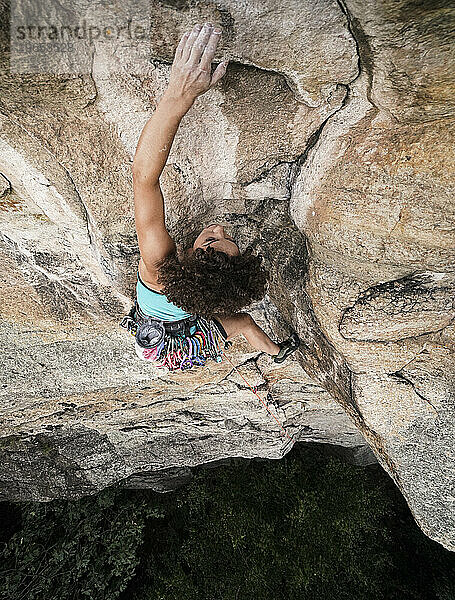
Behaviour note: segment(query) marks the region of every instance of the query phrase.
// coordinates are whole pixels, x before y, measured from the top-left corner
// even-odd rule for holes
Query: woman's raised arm
[[[132,171],[138,175],[142,185],[156,186],[169,154],[172,143],[181,120],[186,113],[191,107],[197,97],[207,91],[219,81],[226,71],[227,63],[219,63],[212,76],[211,71],[211,65],[221,33],[221,29],[206,23],[203,27],[197,23],[191,32],[186,32],[182,37],[177,48],[172,66],[168,85],[152,116],[147,122],[140,136],[133,162]]]

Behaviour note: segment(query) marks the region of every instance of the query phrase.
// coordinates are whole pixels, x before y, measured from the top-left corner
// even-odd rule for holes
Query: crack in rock
[[[436,415],[439,415],[438,411],[431,401],[426,398],[422,393],[418,391],[416,387],[412,381],[406,377],[400,372],[396,370],[396,372],[389,373],[389,376],[396,378],[402,381],[411,386],[415,394],[431,406]]]

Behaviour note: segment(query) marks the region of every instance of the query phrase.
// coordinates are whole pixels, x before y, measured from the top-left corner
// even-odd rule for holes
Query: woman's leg
[[[241,334],[242,334],[252,347],[257,350],[262,351],[274,356],[278,354],[280,350],[279,346],[271,340],[269,336],[265,333],[248,313],[241,312],[229,317],[216,315],[216,319],[222,324],[228,335],[226,341],[229,341]]]

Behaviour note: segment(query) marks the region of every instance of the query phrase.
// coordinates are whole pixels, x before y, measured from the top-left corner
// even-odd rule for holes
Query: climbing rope
[[[252,387],[249,383],[232,362],[225,352],[224,355],[229,361],[239,374],[244,380],[253,392],[259,399],[268,412],[269,412],[278,424],[284,433],[289,439],[291,441],[295,442],[294,436],[290,436],[277,418],[270,410],[257,393],[257,386]]]

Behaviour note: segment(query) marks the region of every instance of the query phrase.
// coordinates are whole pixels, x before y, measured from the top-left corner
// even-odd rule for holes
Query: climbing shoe
[[[282,363],[287,357],[299,347],[300,343],[300,339],[298,335],[294,331],[289,338],[281,342],[278,342],[278,346],[280,347],[280,352],[276,355],[272,355],[274,362],[278,363]]]

